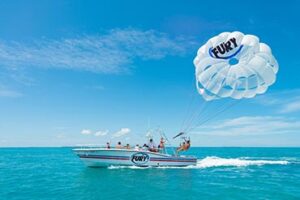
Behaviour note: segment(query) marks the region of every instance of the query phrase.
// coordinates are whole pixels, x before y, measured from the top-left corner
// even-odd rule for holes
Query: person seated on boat
[[[148,148],[148,150],[152,152],[157,152],[156,146],[152,138],[149,140],[148,146],[147,144]]]
[[[137,145],[136,145],[134,150],[139,151],[140,149],[140,147],[138,143]]]
[[[130,149],[130,145],[128,144],[126,144],[125,149]]]
[[[148,148],[147,144],[144,144],[142,148],[142,150],[147,151],[148,149]]]
[[[119,141],[116,146],[115,148],[118,149],[122,149],[123,148],[120,141]]]
[[[108,141],[106,144],[106,148],[108,149],[112,148],[110,146],[110,143]]]

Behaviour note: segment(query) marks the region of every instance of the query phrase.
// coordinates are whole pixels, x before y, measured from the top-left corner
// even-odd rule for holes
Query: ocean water
[[[70,148],[0,148],[0,200],[28,199],[32,200],[41,199],[75,199],[90,200],[103,199],[107,200],[128,199],[141,199],[145,200],[170,199],[271,199],[300,199],[300,148],[191,148],[189,153],[198,157],[198,166],[181,168],[147,168],[125,167],[93,168],[87,168],[73,153]]]

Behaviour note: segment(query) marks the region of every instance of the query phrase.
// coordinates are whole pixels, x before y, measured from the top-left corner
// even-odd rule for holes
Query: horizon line
[[[300,148],[300,146],[194,146],[190,148]],[[0,146],[0,150],[2,148],[70,148],[91,147],[102,147],[100,146],[79,146],[73,145],[75,146]],[[173,146],[169,147],[166,148],[175,148],[178,146],[173,147]]]

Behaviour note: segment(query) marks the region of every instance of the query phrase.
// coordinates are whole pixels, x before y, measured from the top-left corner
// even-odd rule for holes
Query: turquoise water
[[[106,168],[87,168],[82,163],[72,152],[70,148],[1,148],[0,153],[0,199],[10,200],[19,199],[86,199],[90,200],[99,199],[106,199],[110,200],[119,199],[193,199],[300,199],[300,148],[192,148],[190,153],[199,157],[198,166],[182,168],[145,168],[141,169],[116,167]]]

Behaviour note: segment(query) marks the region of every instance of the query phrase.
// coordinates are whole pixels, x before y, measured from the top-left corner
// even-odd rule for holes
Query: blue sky
[[[194,145],[201,146],[300,146],[300,70],[299,51],[300,18],[298,13],[300,2],[290,1],[286,3],[253,1],[186,1],[129,1],[100,1],[0,1],[0,146],[59,146],[83,144],[102,144],[108,140],[115,142],[119,140],[132,143],[142,142],[149,127],[154,128],[161,127],[169,137],[175,134],[181,129],[183,123],[204,102],[199,95],[188,113],[188,105],[196,94],[193,60],[199,47],[212,37],[224,31],[240,31],[246,34],[254,34],[271,47],[274,55],[280,64],[276,83],[270,87],[266,94],[253,99],[245,100],[219,116],[197,128],[190,134]],[[215,112],[215,107],[211,106],[203,116]],[[197,124],[197,119],[192,123]]]

